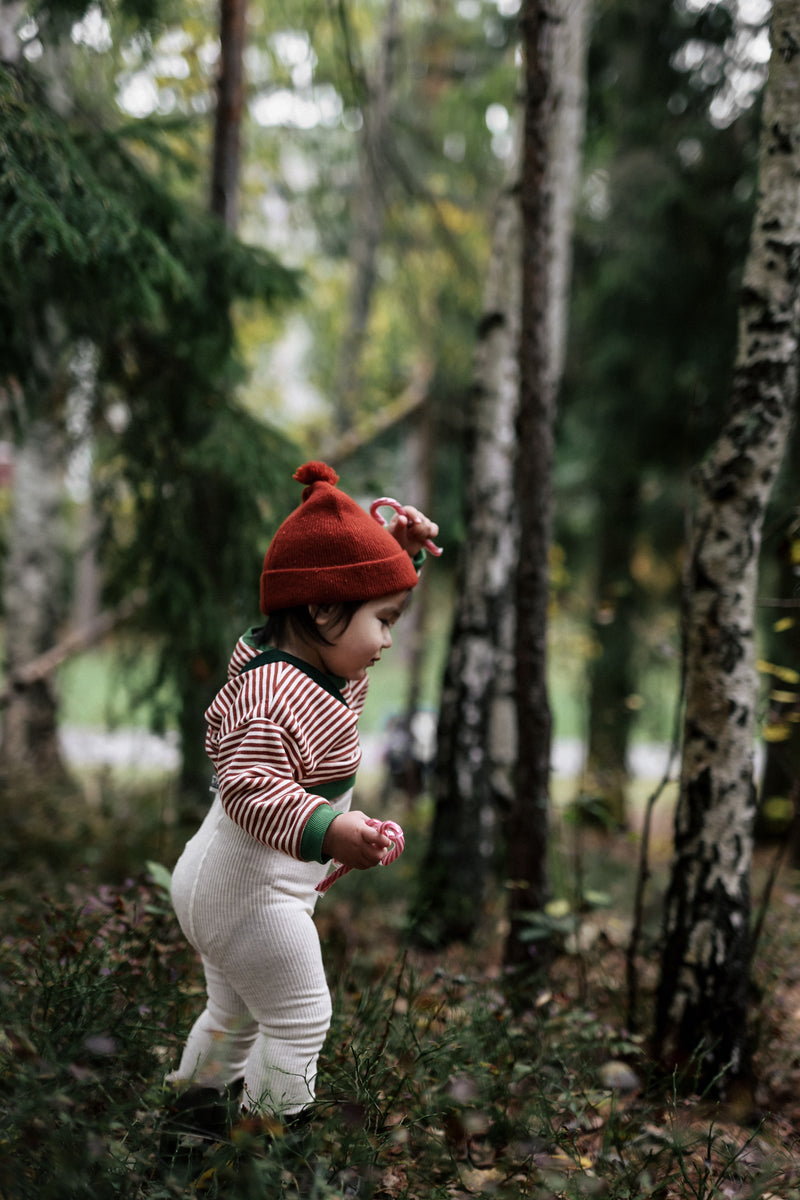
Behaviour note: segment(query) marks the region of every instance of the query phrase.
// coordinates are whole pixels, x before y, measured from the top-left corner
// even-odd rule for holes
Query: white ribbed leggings
[[[313,889],[328,870],[323,864],[300,862],[258,843],[225,815],[217,794],[201,829],[187,844],[173,872],[172,901],[184,935],[201,956],[205,975],[208,1003],[189,1034],[179,1066],[169,1077],[170,1082],[227,1085],[243,1077],[247,1107],[284,1115],[300,1112],[314,1097],[317,1062],[330,1023],[331,1002],[312,913],[318,894]],[[351,790],[333,803],[337,811],[348,811],[352,794]]]

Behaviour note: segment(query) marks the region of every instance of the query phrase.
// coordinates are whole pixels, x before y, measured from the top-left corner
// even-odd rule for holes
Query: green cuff
[[[329,826],[336,817],[340,814],[333,810],[329,804],[323,803],[313,810],[306,823],[301,840],[300,852],[302,860],[324,863],[330,862],[330,856],[323,856],[322,845]]]
[[[418,574],[427,557],[427,551],[422,547],[412,559],[412,563]]]

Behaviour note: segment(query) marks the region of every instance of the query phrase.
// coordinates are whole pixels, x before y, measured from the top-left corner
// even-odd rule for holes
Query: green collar
[[[348,707],[347,702],[342,694],[342,689],[348,681],[343,677],[334,676],[320,671],[305,661],[293,655],[279,651],[271,647],[267,647],[242,667],[241,673],[274,662],[284,662],[300,670],[321,687]],[[249,630],[244,639],[248,645],[253,646]]]

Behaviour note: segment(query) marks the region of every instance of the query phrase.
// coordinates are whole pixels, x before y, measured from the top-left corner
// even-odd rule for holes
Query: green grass
[[[154,663],[153,650],[122,640],[83,652],[61,665],[57,675],[63,725],[95,728],[128,726],[146,728],[162,724],[164,715],[170,711],[170,696],[167,688],[154,695],[149,687]],[[583,740],[586,732],[586,636],[579,625],[562,618],[554,620],[549,639],[549,691],[555,737]],[[409,687],[407,647],[402,620],[395,633],[395,644],[371,673],[370,690],[361,726],[368,735],[382,732],[391,717],[406,711]],[[641,686],[633,737],[638,741],[668,741],[672,733],[678,677],[668,663],[651,666]],[[438,589],[432,596],[418,706],[436,711],[437,707],[449,643],[451,600],[445,589]]]
[[[166,689],[154,695],[150,686],[154,667],[154,653],[145,645],[137,645],[121,640],[85,651],[62,664],[57,673],[57,685],[61,706],[61,724],[96,728],[129,726],[139,728],[151,727],[158,712],[170,701]]]

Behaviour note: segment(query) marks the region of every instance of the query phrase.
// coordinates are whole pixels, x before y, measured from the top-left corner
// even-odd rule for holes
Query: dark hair
[[[322,633],[318,624],[312,616],[308,604],[277,610],[268,615],[266,624],[253,631],[254,644],[259,647],[279,645],[284,639],[287,631],[293,633],[302,639],[326,645],[332,644]],[[340,628],[344,631],[364,601],[345,601],[331,605],[331,621],[329,628]]]

